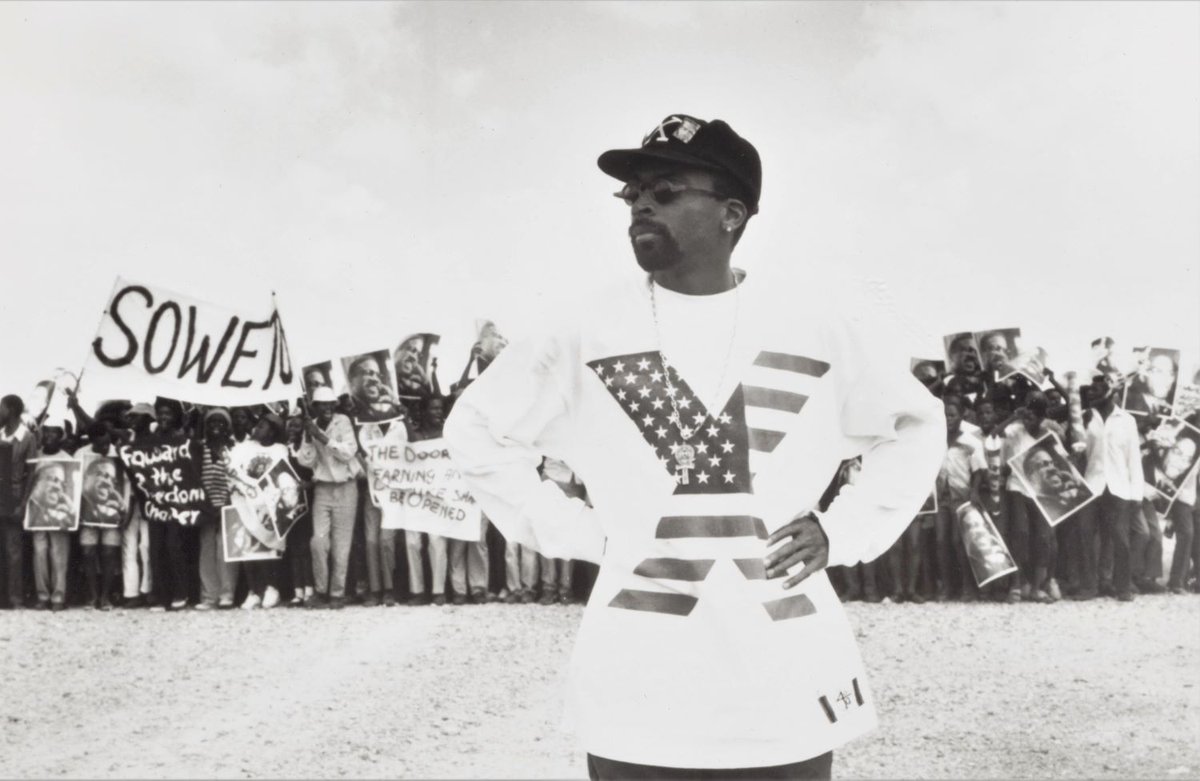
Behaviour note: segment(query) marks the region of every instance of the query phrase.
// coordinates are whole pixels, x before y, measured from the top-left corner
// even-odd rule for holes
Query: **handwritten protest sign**
[[[249,316],[161,289],[117,279],[85,366],[89,378],[118,382],[125,391],[135,397],[161,396],[205,404],[240,406],[297,398],[301,395],[299,378],[294,373],[282,323],[275,308]]]
[[[177,441],[152,440],[142,443],[124,444],[119,447],[120,457],[132,476],[135,486],[143,498],[142,507],[146,520],[163,522],[174,521],[188,526],[197,522],[206,499],[201,479],[201,466],[187,439]]]
[[[368,477],[372,498],[382,509],[382,527],[425,532],[468,541],[479,541],[483,530],[480,509],[462,479],[461,473],[449,456],[442,438],[399,444],[385,437],[361,442],[368,455]]]

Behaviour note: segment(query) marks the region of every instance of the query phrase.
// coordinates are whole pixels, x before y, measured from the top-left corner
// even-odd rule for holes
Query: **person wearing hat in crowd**
[[[150,525],[143,513],[137,492],[131,487],[132,495],[130,519],[122,530],[121,547],[123,597],[122,608],[135,609],[149,606],[153,587],[152,565],[150,553]],[[119,425],[114,431],[118,446],[123,441],[136,443],[145,441],[153,436],[151,427],[154,421],[154,409],[149,403],[140,402],[134,404],[120,416]]]
[[[194,606],[197,611],[233,608],[238,569],[237,563],[225,561],[222,531],[222,511],[229,503],[230,494],[227,475],[229,468],[231,450],[234,446],[233,429],[233,418],[229,410],[215,406],[204,413],[203,423],[204,439],[201,451],[201,480],[205,493],[205,506],[198,525],[200,541],[200,560],[199,569],[201,589],[200,601]]]
[[[630,207],[632,250],[645,275],[588,302],[574,302],[564,324],[540,329],[540,337],[512,343],[458,399],[445,427],[446,442],[471,491],[505,537],[552,557],[601,563],[576,645],[568,701],[592,778],[773,778],[830,777],[833,749],[873,728],[877,717],[851,627],[823,568],[872,560],[888,550],[925,499],[943,458],[946,428],[940,405],[908,371],[908,360],[876,333],[862,334],[818,288],[798,304],[794,292],[761,284],[731,266],[731,255],[760,203],[761,167],[757,150],[725,122],[678,114],[663,119],[636,148],[601,154],[599,168],[623,184],[617,195]],[[588,487],[593,508],[538,476],[543,455],[568,462]],[[854,486],[846,486],[819,519],[812,511],[842,460],[863,454],[863,468]]]
[[[277,461],[288,461],[289,455],[284,422],[280,416],[271,411],[260,417],[252,428],[250,438],[234,446],[229,458],[229,481],[232,503],[238,510],[248,530],[257,540],[282,556],[285,544],[276,529],[278,494],[268,480],[265,487],[262,480]],[[243,569],[246,574],[248,590],[242,609],[273,608],[279,603],[279,562],[276,558],[243,562]]]
[[[35,434],[22,420],[24,405],[21,397],[11,394],[0,398],[0,442],[8,450],[11,461],[11,478],[0,508],[0,548],[3,552],[0,562],[6,570],[7,596],[10,607],[17,609],[24,607],[24,543],[22,531],[22,521],[19,508],[26,480],[30,470],[28,460],[34,458],[39,446]]]
[[[154,583],[157,595],[152,610],[181,610],[187,607],[193,574],[187,551],[196,533],[194,528],[175,521],[154,521],[149,524],[151,561],[156,576]],[[157,397],[154,404],[155,430],[148,439],[157,443],[188,446],[194,451],[200,449],[201,441],[191,437],[184,426],[185,418],[183,406],[178,400]]]
[[[331,389],[322,387],[314,389],[311,402],[312,418],[305,412],[304,431],[299,446],[293,449],[293,454],[302,465],[313,470],[314,487],[312,512],[313,532],[310,544],[315,592],[312,607],[344,608],[347,571],[357,508],[357,479],[362,470],[357,455],[357,441],[350,418],[337,410],[339,400]]]
[[[65,609],[67,593],[67,573],[69,564],[72,532],[66,529],[54,530],[33,531],[33,567],[37,601],[34,609],[58,611]],[[71,455],[65,448],[67,444],[64,427],[55,423],[44,422],[41,428],[41,444],[34,458],[67,457]],[[23,506],[28,510],[30,504],[38,505],[33,477],[35,473],[30,472],[30,485],[25,488]],[[50,493],[63,500],[67,499],[61,490],[54,490]],[[55,486],[55,481],[46,481],[46,485]]]

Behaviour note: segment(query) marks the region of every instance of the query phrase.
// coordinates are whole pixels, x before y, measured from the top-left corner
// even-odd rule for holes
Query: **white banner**
[[[362,435],[365,429],[376,424],[365,424],[360,430],[360,440],[366,453],[369,466],[368,477],[372,499],[382,510],[382,527],[425,532],[468,541],[479,541],[483,532],[481,511],[466,486],[458,469],[450,459],[443,438],[403,443],[389,442],[386,435],[376,438]]]
[[[121,388],[126,398],[152,398],[158,395],[201,404],[240,406],[299,398],[301,394],[299,377],[294,373],[281,320],[273,306],[252,314],[234,312],[209,303],[118,278],[86,361],[85,378],[102,380],[108,386]]]

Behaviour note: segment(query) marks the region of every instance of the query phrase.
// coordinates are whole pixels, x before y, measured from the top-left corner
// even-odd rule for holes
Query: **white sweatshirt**
[[[876,721],[871,695],[849,623],[824,571],[791,590],[762,576],[767,534],[814,507],[843,458],[865,456],[860,480],[844,489],[823,517],[831,565],[870,560],[883,553],[911,521],[939,471],[946,435],[942,407],[909,372],[906,358],[818,309],[820,294],[801,291],[783,302],[746,280],[738,290],[711,296],[687,296],[656,288],[659,328],[655,326],[645,277],[577,308],[575,320],[535,341],[513,343],[459,399],[444,429],[448,445],[481,506],[506,537],[551,557],[587,559],[602,565],[578,634],[570,675],[567,710],[587,752],[609,758],[659,766],[727,768],[785,764],[817,756],[871,729]],[[542,455],[563,459],[586,484],[594,510],[537,475]],[[683,483],[671,447],[686,436],[696,453]],[[673,386],[684,432],[673,421],[668,382]],[[659,347],[683,378],[663,371]]]

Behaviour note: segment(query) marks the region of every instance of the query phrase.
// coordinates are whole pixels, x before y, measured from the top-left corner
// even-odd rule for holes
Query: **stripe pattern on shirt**
[[[659,518],[655,539],[677,541],[682,553],[689,541],[730,539],[731,550],[745,550],[746,538],[764,540],[768,537],[763,519],[747,514],[695,514],[697,494],[738,494],[748,497],[753,493],[752,477],[782,442],[795,416],[803,410],[816,385],[831,367],[824,361],[787,353],[760,351],[719,415],[713,416],[674,368],[663,365],[656,351],[626,354],[587,362],[615,402],[619,404],[676,483],[674,490],[680,513]],[[658,556],[642,560],[632,573],[662,589],[624,588],[615,595],[608,607],[683,617],[690,615],[699,601],[701,587],[718,559]],[[761,605],[772,622],[798,618],[816,613],[808,595],[796,594],[764,601]],[[761,557],[746,558],[733,553],[729,558],[748,582],[766,579]],[[684,475],[675,457],[676,448],[685,442],[696,448],[695,466]]]

